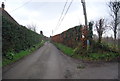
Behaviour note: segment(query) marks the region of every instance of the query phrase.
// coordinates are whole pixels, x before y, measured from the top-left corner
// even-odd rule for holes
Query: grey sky
[[[16,21],[20,24],[25,26],[29,25],[34,24],[37,26],[37,32],[41,31],[42,30],[44,35],[48,36],[52,35],[52,29],[53,31],[53,35],[58,34],[64,31],[69,28],[73,27],[80,24],[84,24],[83,8],[82,7],[81,0],[73,0],[73,2],[64,20],[59,28],[56,28],[57,23],[61,14],[62,10],[66,0],[1,0],[1,2],[4,1],[6,6],[5,8]],[[109,0],[86,0],[86,5],[88,21],[92,21],[96,20],[100,18],[108,18],[109,16],[109,11],[107,5],[106,5]],[[71,0],[68,0],[68,2],[69,4]],[[109,36],[110,34],[112,34],[110,31]],[[68,4],[67,5],[68,7]]]

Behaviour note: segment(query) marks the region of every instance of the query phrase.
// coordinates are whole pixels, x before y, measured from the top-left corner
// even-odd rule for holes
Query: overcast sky
[[[81,0],[73,0],[73,1],[72,5],[71,5],[69,10],[60,26],[56,28],[56,26],[60,17],[61,14],[66,1],[67,0],[0,0],[0,2],[4,1],[5,3],[5,10],[20,24],[25,26],[30,25],[36,25],[36,30],[38,33],[42,30],[44,35],[50,37],[48,36],[52,35],[52,29],[53,31],[53,35],[59,34],[60,33],[68,29],[78,25],[80,24],[84,24],[84,19],[83,10],[81,2]],[[99,19],[100,18],[109,18],[109,7],[108,9],[107,2],[110,0],[86,0],[86,6],[87,12],[88,22],[90,21],[94,21]],[[71,0],[68,0],[67,8],[71,1]],[[109,36],[111,36],[112,32],[111,33],[110,31]],[[66,9],[65,10],[66,12]]]

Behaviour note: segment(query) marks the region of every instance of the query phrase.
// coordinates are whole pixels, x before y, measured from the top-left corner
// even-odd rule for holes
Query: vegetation
[[[29,29],[24,26],[19,25],[6,11],[3,11],[4,14],[2,16],[2,62],[1,66],[4,66],[12,63],[15,62],[20,59],[27,55],[31,54],[31,53],[44,44],[44,42],[43,38],[45,38],[44,36],[39,34],[34,31]]]
[[[76,26],[67,30],[67,31],[62,32],[62,33],[51,37],[52,41],[59,43],[61,43],[72,48],[74,48],[78,45],[76,44],[81,41],[80,39],[82,35],[80,29],[81,31],[82,25],[79,26]]]
[[[74,51],[75,57],[77,57],[82,59],[85,58],[83,59],[96,60],[104,60],[109,61],[115,59],[116,59],[120,56],[119,49],[115,48],[116,47],[112,47],[109,45],[104,43],[100,43],[98,42],[92,41],[92,46],[90,46],[90,49],[89,47],[87,51],[83,49],[82,48],[81,44],[79,45],[78,46]]]
[[[62,44],[58,43],[54,43],[58,49],[59,49],[66,54],[70,56],[72,56],[74,52],[73,49]]]
[[[120,57],[120,52],[118,48],[118,47],[113,46],[108,43],[103,43],[102,38],[102,34],[105,32],[107,24],[105,20],[103,19],[101,19],[95,23],[97,24],[95,25],[99,36],[99,40],[97,42],[94,40],[93,39],[93,30],[92,32],[93,27],[93,23],[91,21],[89,24],[89,30],[87,30],[83,31],[85,27],[83,26],[77,26],[73,28],[69,29],[66,31],[62,33],[55,36],[51,37],[53,42],[55,42],[55,45],[62,51],[66,54],[75,58],[77,58],[85,60],[101,60],[110,61],[114,59],[116,59]],[[89,44],[87,46],[88,41],[83,40],[85,39],[89,40]],[[87,48],[87,49],[84,48],[86,44]],[[84,37],[81,36],[84,35]],[[86,33],[86,38],[85,36]]]
[[[89,53],[89,55],[84,56],[78,55],[76,54],[72,56],[75,58],[77,58],[82,60],[91,61],[112,61],[116,60],[117,61],[118,60],[117,57],[120,56],[118,53],[114,53],[110,52],[108,53]]]
[[[107,26],[105,20],[106,19],[101,19],[97,21],[96,22],[95,26],[98,34],[98,42],[101,43],[103,32],[104,34],[107,28]]]
[[[13,54],[13,55],[12,59],[7,59],[9,58],[12,56],[9,57],[8,55],[8,58],[4,57],[3,56],[2,66],[5,66],[9,64],[13,63],[17,61],[25,56],[29,55],[30,54],[36,50],[43,45],[45,41],[42,41],[42,42],[36,45],[34,46],[36,47],[32,47],[26,50],[24,50],[18,53],[13,53],[14,52],[7,53],[10,54],[12,53]]]
[[[32,25],[27,25],[27,28],[35,32],[36,32],[36,25],[34,24],[30,24]]]
[[[118,0],[112,0],[114,1],[110,1],[108,4],[109,7],[111,11],[110,16],[112,17],[112,21],[111,24],[112,22],[111,27],[114,33],[114,38],[116,41],[117,35],[117,31],[119,26],[118,25],[120,24],[119,20],[120,22],[119,18],[120,19],[119,13],[120,9],[120,1]]]
[[[2,23],[2,38],[3,36],[2,41],[2,45],[3,43],[2,47],[3,45],[2,50],[3,56],[7,56],[5,55],[9,53],[7,52],[19,53],[21,51],[34,47],[34,45],[35,45],[41,42],[42,38],[43,37],[39,34],[35,33],[35,32],[30,30],[23,26],[18,25],[14,23],[13,23],[7,19],[7,18],[3,16],[2,19],[3,20]]]
[[[112,47],[110,50],[110,46],[106,45],[101,43],[102,44],[98,45],[99,43],[95,42],[94,46],[96,46],[96,48],[90,48],[88,51],[82,50],[81,45],[80,43],[78,46],[79,49],[76,48],[74,49],[71,48],[59,43],[54,43],[58,48],[59,49],[64,53],[74,58],[77,58],[82,60],[95,61],[111,61],[116,59],[117,61],[117,59],[120,55],[118,51],[117,53],[118,50],[116,48],[117,51],[115,51]],[[81,51],[80,49],[81,47]]]
[[[93,22],[89,22],[89,31],[88,38],[90,42],[90,45],[92,45],[93,35],[93,30],[92,32],[93,28]]]

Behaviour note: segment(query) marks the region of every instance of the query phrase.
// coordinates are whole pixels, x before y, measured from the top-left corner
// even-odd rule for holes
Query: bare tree
[[[27,25],[27,28],[35,32],[36,32],[36,25],[34,24],[30,24],[32,25]]]
[[[98,35],[98,42],[101,43],[102,37],[102,36],[105,32],[107,28],[106,21],[103,19],[98,19],[100,20],[96,21],[95,25]]]
[[[118,25],[120,22],[119,20],[120,16],[118,15],[120,8],[120,1],[118,0],[113,0],[115,1],[110,1],[108,4],[109,7],[111,11],[110,16],[112,17],[113,21],[111,22],[112,26],[113,27],[111,27],[114,33],[114,39],[116,40],[117,35],[116,37],[117,33]]]

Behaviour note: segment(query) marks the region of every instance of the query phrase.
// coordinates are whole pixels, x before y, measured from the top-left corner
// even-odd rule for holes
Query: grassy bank
[[[2,58],[2,67],[3,67],[10,64],[15,62],[19,60],[25,56],[29,55],[30,54],[42,46],[45,42],[46,41],[42,41],[42,42],[36,45],[34,45],[34,47],[28,49],[20,52],[18,53],[13,53],[14,55],[13,54],[13,59],[9,60],[11,59],[8,59],[5,57]]]
[[[54,43],[55,46],[63,52],[63,53],[68,55],[74,58],[81,59],[81,60],[94,61],[108,61],[115,60],[118,56],[119,58],[120,54],[116,53],[109,52],[99,53],[89,53],[86,55],[75,54],[74,51],[75,50],[71,48],[59,43]]]
[[[40,41],[41,43],[41,41],[44,36],[33,31],[24,26],[20,25],[16,25],[13,21],[12,23],[12,20],[8,20],[8,17],[3,14],[2,19],[2,56],[4,56],[9,52],[11,51],[16,53],[17,51],[17,53],[22,51],[25,50],[26,50],[35,45],[39,43]]]
[[[72,56],[74,52],[73,49],[62,44],[58,43],[54,43],[54,45],[64,53],[70,56]]]
[[[77,55],[79,54],[75,54],[71,57],[77,58],[82,60],[91,61],[116,61],[118,56],[120,55],[116,53],[89,53],[89,54],[85,56]]]

